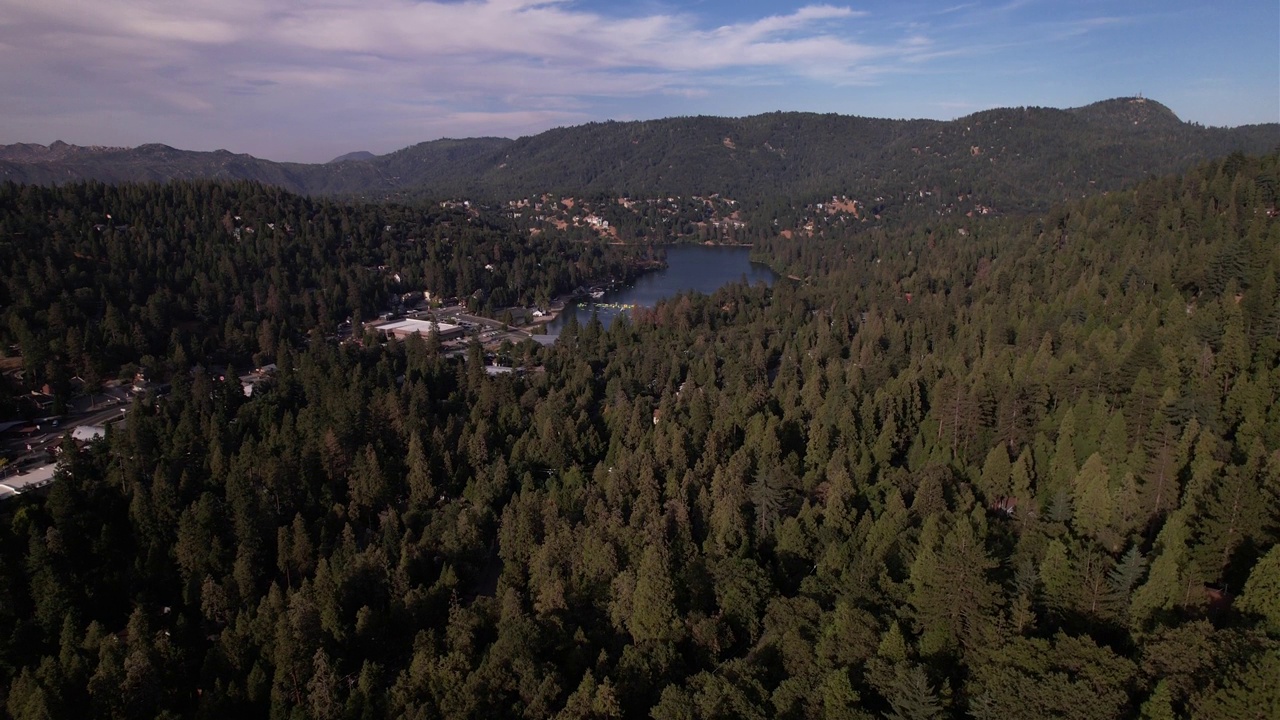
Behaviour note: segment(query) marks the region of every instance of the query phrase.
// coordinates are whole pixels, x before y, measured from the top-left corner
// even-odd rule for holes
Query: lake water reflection
[[[607,293],[600,300],[587,301],[567,307],[547,328],[548,335],[558,335],[570,316],[575,314],[580,324],[587,322],[595,310],[606,327],[627,306],[654,307],[658,301],[689,290],[710,294],[725,285],[745,278],[750,283],[763,282],[771,285],[778,276],[769,266],[749,261],[750,247],[687,245],[666,245],[667,265],[665,269],[643,275],[632,285]]]

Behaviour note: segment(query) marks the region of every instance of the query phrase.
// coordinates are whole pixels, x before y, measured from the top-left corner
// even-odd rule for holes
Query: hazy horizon
[[[1067,4],[1025,0],[953,3],[872,1],[856,5],[718,0],[681,4],[652,0],[620,8],[600,0],[334,1],[321,6],[260,0],[201,1],[174,6],[149,0],[107,0],[88,6],[69,0],[0,0],[7,19],[0,23],[0,90],[5,98],[3,143],[133,146],[154,142],[191,150],[224,149],[279,161],[323,162],[359,149],[379,154],[438,138],[517,137],[588,122],[700,115],[740,117],[778,110],[898,118],[955,119],[987,108],[1019,106],[1076,107],[1111,98],[1142,95],[1165,104],[1183,120],[1210,126],[1233,126],[1280,121],[1280,10],[1274,2],[1247,1],[1212,7],[1186,0],[1118,7],[1096,1]]]

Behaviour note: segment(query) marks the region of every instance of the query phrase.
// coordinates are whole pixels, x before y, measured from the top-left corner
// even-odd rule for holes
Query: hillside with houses
[[[277,163],[227,151],[190,152],[158,144],[127,148],[81,147],[60,142],[48,147],[29,144],[0,146],[0,181],[53,184],[79,181],[252,180],[299,193],[383,199],[462,196],[493,200],[552,194],[605,194],[615,197],[722,195],[749,202],[785,197],[813,203],[832,193],[874,201],[879,215],[918,203],[926,192],[945,204],[960,196],[1002,212],[1043,211],[1053,203],[1120,188],[1147,177],[1183,171],[1198,162],[1234,152],[1266,153],[1280,145],[1280,124],[1213,129],[1182,121],[1165,106],[1147,98],[1119,98],[1071,109],[1028,107],[989,110],[949,121],[884,119],[805,113],[776,113],[739,118],[687,117],[631,122],[608,122],[553,129],[527,138],[436,139],[373,158],[358,154],[322,164]]]
[[[736,121],[684,118],[437,149],[473,158],[503,151],[509,178],[393,200],[298,194],[259,180],[0,182],[0,708],[11,718],[91,717],[806,719],[810,718],[1033,719],[1273,718],[1280,709],[1280,235],[1280,154],[1229,152],[1195,163],[1196,141],[1267,137],[1265,126],[1229,134],[1187,126],[1155,103],[1126,99],[1072,111],[996,110],[949,124],[866,121],[867,138],[848,138],[849,118],[782,115]],[[573,296],[604,294],[675,257],[669,243],[731,244],[770,266],[771,283],[730,279],[710,293],[684,291],[607,318],[567,319],[553,343],[532,328]],[[608,151],[611,136],[668,151],[666,168]],[[537,165],[569,189],[529,188],[522,173]],[[598,140],[577,156],[541,154],[572,138]],[[1186,162],[1188,167],[1135,181],[1127,173]],[[834,146],[841,151],[801,178],[802,163]],[[871,182],[838,180],[862,175],[882,161],[894,171]],[[686,152],[685,187],[661,188]],[[375,176],[377,157],[333,162]],[[844,145],[804,145],[819,126]]]

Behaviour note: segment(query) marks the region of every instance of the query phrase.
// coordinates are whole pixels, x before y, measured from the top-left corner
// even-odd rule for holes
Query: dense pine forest
[[[11,717],[532,718],[1072,718],[1280,718],[1280,155],[1231,157],[1028,217],[938,217],[897,225],[831,225],[810,236],[758,236],[753,252],[791,279],[675,298],[609,326],[572,323],[556,345],[514,348],[522,373],[487,376],[477,347],[467,359],[447,358],[433,340],[336,343],[327,336],[340,320],[377,311],[399,272],[455,293],[472,288],[476,263],[496,266],[490,291],[526,301],[625,266],[646,249],[564,237],[518,238],[495,220],[445,207],[357,205],[300,198],[251,184],[0,186],[1,340],[22,353],[28,383],[146,363],[171,378],[171,393],[137,399],[124,425],[80,451],[70,444],[46,498],[26,496],[0,506],[0,702]],[[277,377],[246,399],[238,382],[212,379],[193,364],[275,361]]]
[[[166,184],[112,186],[96,183],[50,188],[0,183],[0,342],[21,354],[29,387],[48,385],[61,400],[69,391],[69,379],[79,376],[95,386],[127,365],[164,373],[198,362],[238,363],[242,368],[270,360],[280,344],[299,345],[313,334],[331,336],[344,324],[372,320],[403,292],[428,290],[438,299],[455,297],[481,313],[513,305],[548,304],[551,298],[601,278],[628,278],[655,255],[652,248],[587,243],[571,229],[534,237],[514,230],[510,216],[461,203],[435,203],[424,206],[378,205],[305,198],[254,183],[181,182]]]

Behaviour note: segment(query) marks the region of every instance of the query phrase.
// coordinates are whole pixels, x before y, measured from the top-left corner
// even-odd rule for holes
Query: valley
[[[597,123],[521,138],[442,141],[303,167],[223,153],[8,145],[0,151],[0,412],[18,434],[0,446],[13,467],[57,446],[43,476],[0,497],[0,706],[11,717],[495,718],[1132,718],[1265,717],[1280,701],[1280,205],[1280,125],[1215,130],[1184,123],[1154,100],[1122,98],[1070,110],[1010,107],[940,123],[801,114]]]

